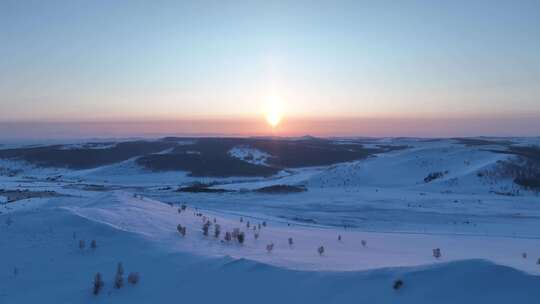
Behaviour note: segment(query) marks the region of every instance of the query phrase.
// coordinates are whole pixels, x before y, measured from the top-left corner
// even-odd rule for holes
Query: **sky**
[[[0,0],[0,137],[118,136],[188,134],[242,135],[407,136],[540,136],[540,1],[459,1],[300,1],[124,1],[92,0],[48,1]],[[280,123],[274,127],[265,122],[269,114],[279,115]]]

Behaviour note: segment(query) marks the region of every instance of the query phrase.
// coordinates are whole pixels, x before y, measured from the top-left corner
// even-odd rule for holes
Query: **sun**
[[[271,112],[267,113],[266,118],[267,122],[270,126],[274,128],[278,126],[281,121],[282,117],[280,113],[272,111],[274,112]]]
[[[283,117],[281,108],[281,101],[279,98],[275,97],[269,97],[266,102],[264,111],[265,113],[265,117],[267,122],[272,128],[276,128],[280,123],[281,122]]]

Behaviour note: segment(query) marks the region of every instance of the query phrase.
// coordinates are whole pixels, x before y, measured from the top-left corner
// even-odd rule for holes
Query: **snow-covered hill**
[[[540,282],[540,206],[537,192],[519,186],[503,175],[486,175],[505,161],[514,159],[515,154],[503,153],[508,141],[461,140],[371,139],[363,144],[371,150],[385,144],[404,147],[375,154],[363,159],[324,166],[284,168],[273,176],[198,177],[183,171],[154,171],[140,166],[137,156],[113,163],[84,169],[46,167],[11,158],[0,162],[0,303],[147,303],[151,302],[228,303],[359,303],[533,303],[540,295],[537,286]],[[126,284],[121,290],[113,287],[115,268],[120,261],[125,268],[124,281],[130,272],[138,272],[141,278],[137,285]],[[234,152],[232,157],[244,164],[258,158],[250,148],[225,141]],[[273,185],[304,186],[306,192],[267,194],[255,190]],[[97,271],[102,274],[106,285],[98,296],[92,295],[92,281]],[[196,182],[212,191],[178,192],[176,188]],[[242,245],[237,239],[225,240],[225,234],[236,229],[246,235]],[[158,151],[156,155],[174,155],[176,147]],[[354,139],[339,141],[342,149],[358,142]],[[527,140],[511,139],[519,145],[526,146]],[[177,229],[179,224],[187,230],[183,237]],[[204,222],[208,222],[208,237],[203,234]],[[219,237],[214,236],[217,224],[221,227]],[[441,256],[437,258],[432,252],[440,248]],[[78,146],[71,146],[68,152],[77,151]],[[81,239],[85,242],[84,249],[79,248]],[[89,248],[93,239],[98,247]]]
[[[291,227],[270,221],[260,231],[260,238],[256,241],[249,232],[243,246],[232,240],[229,245],[201,232],[202,217],[194,215],[195,210],[218,222],[224,231],[244,226],[250,219],[254,225],[257,220],[245,218],[242,224],[239,219],[189,208],[178,215],[177,207],[122,192],[63,199],[26,208],[10,214],[12,224],[0,226],[2,257],[0,272],[0,298],[3,303],[76,303],[80,302],[119,303],[172,303],[178,300],[201,303],[228,302],[241,303],[357,303],[364,300],[373,303],[504,303],[528,303],[539,296],[540,277],[511,268],[516,268],[539,274],[533,257],[540,254],[537,240],[380,234],[316,228]],[[126,273],[139,272],[141,279],[135,286],[127,283],[120,289],[113,288],[113,278],[118,261],[122,263]],[[92,294],[92,278],[99,271],[106,282],[103,291],[97,296]],[[442,248],[443,256],[438,260],[430,256],[433,245]],[[178,222],[188,227],[186,237],[181,237],[175,229]],[[264,244],[274,241],[275,247],[271,253],[266,252]],[[318,244],[324,244],[326,249],[322,256],[315,251]],[[519,250],[526,250],[531,257],[523,259]],[[288,246],[287,237],[294,237],[294,246]],[[79,240],[85,240],[86,248],[79,249]],[[96,249],[89,248],[90,240],[96,240]],[[397,281],[401,281],[403,287],[393,289]],[[360,244],[361,238],[367,240],[367,247]],[[342,241],[337,241],[337,234],[342,234]]]

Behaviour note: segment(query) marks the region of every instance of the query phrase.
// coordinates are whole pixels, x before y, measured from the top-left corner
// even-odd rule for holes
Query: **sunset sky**
[[[446,136],[507,135],[540,135],[540,1],[246,1],[50,1],[0,0],[0,137],[35,136],[120,136],[186,134],[246,135]],[[272,118],[276,125],[272,127],[267,121]]]

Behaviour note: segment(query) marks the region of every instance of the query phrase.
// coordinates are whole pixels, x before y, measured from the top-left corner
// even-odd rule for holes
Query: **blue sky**
[[[279,98],[282,115],[289,119],[394,118],[446,118],[505,117],[540,116],[540,1],[75,1],[18,1],[0,0],[0,122],[50,122],[213,119],[255,119],[264,116],[265,102],[270,96]],[[526,130],[533,134],[539,130]]]

